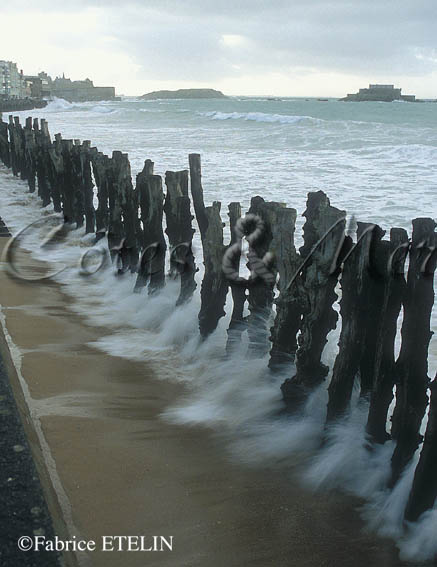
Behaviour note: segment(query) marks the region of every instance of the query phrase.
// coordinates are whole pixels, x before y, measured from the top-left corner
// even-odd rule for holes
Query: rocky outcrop
[[[180,89],[172,91],[168,90],[163,90],[155,91],[142,95],[141,98],[145,100],[168,99],[207,99],[228,98],[220,91],[206,88],[204,89]]]

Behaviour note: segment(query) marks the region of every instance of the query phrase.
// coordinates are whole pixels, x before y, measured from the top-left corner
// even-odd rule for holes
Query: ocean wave
[[[209,112],[199,112],[196,114],[203,116],[208,117],[214,120],[241,120],[269,123],[294,124],[303,121],[308,121],[316,123],[322,122],[322,120],[308,116],[274,114],[259,112],[243,112],[245,113],[235,112],[207,111]]]
[[[60,98],[54,97],[54,99],[50,101],[43,111],[48,112],[58,112],[62,111],[69,110],[75,107],[77,105],[74,103],[68,102],[67,100]]]
[[[70,102],[61,98],[54,97],[43,110],[50,113],[74,111],[80,110],[102,114],[107,114],[117,112],[117,110],[109,105],[114,101],[99,101],[77,102]]]

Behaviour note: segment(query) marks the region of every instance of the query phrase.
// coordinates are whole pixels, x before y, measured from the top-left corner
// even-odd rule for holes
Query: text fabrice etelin
[[[153,536],[119,535],[103,536],[98,540],[82,540],[74,538],[67,540],[61,540],[56,536],[52,539],[48,539],[44,536],[21,536],[17,543],[20,550],[25,551],[71,551],[75,552],[79,551],[134,552],[140,552],[173,551],[173,536]]]

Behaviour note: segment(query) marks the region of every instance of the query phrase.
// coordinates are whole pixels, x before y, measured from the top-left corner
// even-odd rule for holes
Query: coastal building
[[[45,74],[45,77],[40,77],[46,81],[47,81],[47,88],[49,91],[51,96],[62,98],[70,102],[94,101],[105,100],[115,100],[115,87],[95,87],[92,81],[88,78],[84,80],[72,81],[64,76],[60,77],[57,77],[52,81],[50,77]]]
[[[26,88],[23,73],[23,71],[18,71],[17,64],[11,61],[0,60],[0,96],[3,98],[21,98],[25,96]]]
[[[37,75],[24,75],[23,71],[19,71],[16,63],[9,61],[0,60],[0,98],[5,99],[24,99],[33,98],[38,99],[54,97],[62,98],[71,102],[111,100],[115,99],[115,87],[96,87],[89,78],[78,81],[73,81],[65,76],[57,77],[53,80],[46,72],[41,72]]]
[[[353,94],[349,94],[344,98],[339,100],[346,101],[360,102],[363,101],[373,101],[392,102],[397,100],[401,100],[411,102],[415,102],[415,95],[401,95],[402,88],[396,88],[391,84],[370,84],[368,88],[359,89],[358,93]]]

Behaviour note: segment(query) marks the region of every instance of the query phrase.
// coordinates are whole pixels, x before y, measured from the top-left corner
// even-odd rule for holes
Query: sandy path
[[[106,330],[87,326],[83,319],[68,309],[69,300],[56,284],[26,284],[11,280],[0,271],[0,302],[9,336],[23,353],[21,370],[30,395],[28,402],[40,425],[47,447],[43,458],[60,484],[55,487],[61,498],[61,511],[52,497],[49,501],[58,529],[62,531],[62,514],[70,532],[101,545],[101,535],[173,536],[173,552],[95,552],[77,557],[79,564],[97,566],[222,567],[265,566],[400,566],[393,543],[362,534],[362,521],[353,509],[357,501],[343,496],[307,493],[285,470],[250,468],[230,461],[218,439],[200,428],[185,428],[166,423],[158,416],[169,403],[183,393],[182,386],[157,380],[146,365],[110,356],[86,346],[87,342],[103,336]],[[30,433],[37,456],[42,441]],[[18,382],[12,377],[19,397]],[[43,478],[50,496],[49,482]]]

